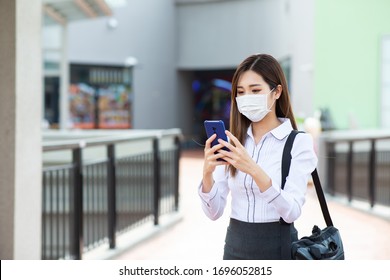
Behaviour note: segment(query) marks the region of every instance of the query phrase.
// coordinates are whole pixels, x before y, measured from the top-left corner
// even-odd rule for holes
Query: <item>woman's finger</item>
[[[226,156],[220,152],[224,150],[220,150],[220,151],[216,153],[213,157],[214,162],[215,166],[220,165],[225,165],[229,164],[225,159]]]
[[[214,152],[214,153],[223,148],[224,148],[224,145],[220,143],[216,145],[211,148],[210,151]]]
[[[212,161],[217,159],[217,157],[215,155],[219,153],[219,150],[223,150],[221,149],[225,147],[224,146],[223,144],[217,144],[210,148],[205,148],[205,158]]]
[[[212,141],[216,138],[216,134],[214,134],[208,138],[205,143],[205,149],[207,148],[208,150],[211,146]]]
[[[229,149],[231,151],[233,151],[237,148],[228,142],[221,139],[218,139],[218,142],[225,147]]]
[[[235,145],[237,147],[238,147],[242,146],[240,142],[230,131],[226,130],[225,132],[229,138]]]

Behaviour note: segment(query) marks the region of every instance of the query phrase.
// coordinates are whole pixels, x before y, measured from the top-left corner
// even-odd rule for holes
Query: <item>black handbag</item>
[[[320,229],[317,225],[314,225],[310,236],[305,236],[298,240],[291,242],[291,237],[289,231],[289,226],[281,219],[282,225],[284,222],[283,228],[285,228],[282,234],[284,245],[282,243],[282,255],[285,259],[302,260],[344,260],[345,258],[343,244],[339,230],[335,227],[333,225],[318,174],[317,169],[315,169],[311,174],[326,225],[327,225],[324,229]],[[282,190],[283,188],[289,171],[291,160],[291,150],[295,136],[302,131],[293,130],[290,134],[287,140],[283,151],[282,166]],[[291,251],[291,257],[286,255]]]

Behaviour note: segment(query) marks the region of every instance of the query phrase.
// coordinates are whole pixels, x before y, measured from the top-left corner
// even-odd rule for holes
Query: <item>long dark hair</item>
[[[240,63],[236,70],[232,80],[231,108],[230,117],[230,130],[232,134],[236,136],[241,143],[244,143],[248,127],[252,122],[238,111],[236,100],[238,81],[243,73],[250,70],[255,72],[262,77],[267,84],[272,88],[274,88],[279,85],[283,86],[280,98],[276,100],[275,108],[277,117],[286,118],[290,119],[292,125],[295,130],[297,127],[293,113],[286,79],[282,69],[279,63],[273,56],[266,54],[258,54],[250,56]],[[233,177],[235,176],[237,171],[235,167],[231,165],[229,165],[228,169]]]

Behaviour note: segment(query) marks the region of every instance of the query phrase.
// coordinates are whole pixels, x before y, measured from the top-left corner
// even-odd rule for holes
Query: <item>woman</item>
[[[283,225],[279,222],[280,218],[290,225],[291,240],[297,240],[297,232],[293,223],[301,214],[309,177],[317,164],[317,158],[313,148],[313,140],[309,134],[301,133],[297,135],[291,153],[292,157],[290,171],[283,190],[281,190],[281,162],[283,148],[290,131],[297,128],[290,102],[286,79],[279,64],[272,56],[265,54],[257,54],[248,57],[239,65],[233,77],[232,86],[230,121],[230,131],[225,131],[231,143],[218,139],[219,144],[211,147],[211,142],[216,138],[215,134],[206,141],[204,155],[203,179],[199,189],[203,210],[210,219],[215,220],[222,216],[226,203],[227,194],[231,193],[231,208],[230,221],[226,236],[223,259],[282,259],[281,230]],[[230,151],[221,150],[226,146]]]

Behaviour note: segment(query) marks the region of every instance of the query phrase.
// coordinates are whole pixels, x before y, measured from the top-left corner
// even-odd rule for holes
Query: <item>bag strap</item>
[[[315,186],[316,191],[319,201],[323,215],[325,221],[327,226],[333,226],[333,224],[327,205],[325,198],[325,196],[322,188],[317,170],[316,168],[312,173],[313,182]]]
[[[288,137],[283,150],[282,161],[282,180],[281,189],[284,189],[285,182],[289,172],[291,161],[291,152],[293,144],[295,138],[298,133],[305,133],[302,131],[292,130]],[[324,193],[322,188],[316,167],[312,173],[311,173],[319,202],[321,207],[322,213],[327,226],[333,226],[333,224],[327,205]]]

